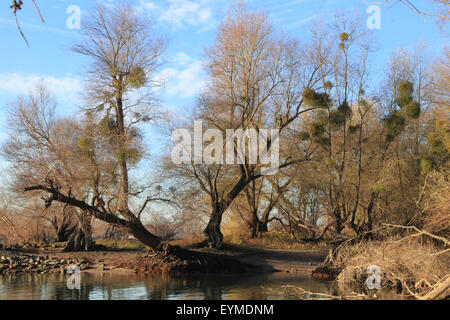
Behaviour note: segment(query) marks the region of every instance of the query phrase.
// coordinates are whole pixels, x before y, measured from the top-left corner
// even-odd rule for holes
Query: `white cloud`
[[[69,75],[61,77],[57,77],[49,75],[43,75],[19,73],[0,73],[0,94],[4,96],[14,96],[27,94],[31,90],[42,80],[47,86],[58,102],[65,102],[73,104],[79,102],[80,94],[82,86],[79,78]]]
[[[166,84],[164,89],[164,93],[170,96],[176,96],[180,98],[190,98],[196,96],[204,86],[205,82],[205,76],[203,68],[203,62],[192,58],[188,55],[182,52],[180,52],[175,54],[173,58],[169,60],[171,66],[163,69],[157,76],[158,79],[165,81]]]
[[[0,73],[0,98],[5,101],[12,100],[19,95],[26,95],[42,80],[49,89],[52,94],[59,103],[74,106],[81,103],[82,85],[80,78],[71,75],[59,76],[12,72]],[[204,86],[205,78],[202,61],[191,57],[182,51],[173,55],[169,61],[168,66],[155,75],[156,81],[164,81],[166,85],[159,94],[180,98],[191,98],[196,96]]]
[[[158,6],[153,2],[144,0],[140,0],[139,3],[138,10],[157,10],[158,8]]]
[[[176,64],[181,66],[185,66],[194,61],[189,55],[184,52],[177,52],[170,58],[169,59],[169,63]]]
[[[174,28],[184,29],[188,27],[200,27],[204,30],[213,27],[216,22],[213,15],[213,11],[211,7],[211,1],[205,0],[200,0],[196,1],[190,0],[167,0],[163,2],[160,1],[156,2],[155,1],[139,0],[138,10],[148,13],[159,18],[157,19],[164,24]]]

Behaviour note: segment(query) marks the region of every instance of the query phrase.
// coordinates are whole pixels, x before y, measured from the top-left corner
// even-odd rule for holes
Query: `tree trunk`
[[[261,222],[259,225],[259,232],[260,234],[267,233],[268,231],[268,221],[264,221],[266,222]]]
[[[109,212],[103,211],[75,198],[65,195],[55,188],[41,185],[34,186],[25,188],[25,191],[29,191],[40,190],[45,191],[51,194],[50,198],[46,200],[46,207],[50,206],[53,201],[57,201],[76,207],[82,211],[86,212],[98,219],[107,223],[114,225],[123,229],[134,236],[139,241],[148,246],[153,250],[158,250],[162,241],[157,237],[149,232],[142,224],[140,220],[129,211],[123,213],[127,219],[122,218]]]
[[[334,225],[336,232],[340,234],[344,228],[345,227],[344,222],[345,224],[345,220],[342,219],[341,213],[339,209],[336,209],[333,213],[334,219],[335,217]]]
[[[66,233],[66,230],[62,228],[60,228],[56,233],[56,242],[63,242],[68,241],[68,233]]]
[[[56,242],[64,242],[69,240],[70,235],[77,229],[69,226],[71,225],[67,224],[63,224],[56,229]]]
[[[62,251],[68,252],[83,251],[89,251],[94,248],[95,244],[92,238],[92,232],[91,225],[90,216],[83,212],[79,215],[79,220],[74,232],[73,231],[66,245]]]
[[[136,219],[129,223],[128,226],[124,228],[128,233],[132,235],[139,241],[145,245],[147,245],[151,250],[155,251],[159,249],[160,249],[161,243],[162,243],[160,239],[156,236],[149,232],[144,226],[139,219],[136,218]]]
[[[207,226],[204,231],[206,238],[207,243],[210,248],[220,249],[223,244],[223,234],[221,233],[220,226],[224,210],[220,204],[216,204],[212,206],[212,210],[209,222]]]
[[[252,239],[256,238],[258,234],[258,230],[260,222],[259,217],[258,219],[257,213],[255,209],[253,209],[252,212],[252,218],[250,228],[250,236]]]
[[[85,251],[89,251],[93,249],[95,245],[95,244],[90,233],[84,231],[83,228],[79,222],[74,232],[71,235],[66,245],[63,250],[63,251],[68,252]]]
[[[375,201],[376,195],[373,191],[371,194],[371,195],[368,207],[367,208],[367,216],[366,233],[365,238],[368,239],[373,239],[373,237],[374,237],[372,232],[373,228],[373,224],[372,213]]]
[[[250,226],[251,231],[250,235],[252,239],[256,238],[256,237],[260,236],[264,233],[268,232],[268,222],[261,221],[257,218],[253,220],[252,223],[251,228]]]
[[[73,225],[74,215],[73,211],[71,211],[69,206],[66,203],[61,209],[59,215],[53,217],[50,221],[53,227],[55,232],[54,231],[55,237],[57,242],[64,242],[68,241],[70,236],[76,229],[76,225]]]

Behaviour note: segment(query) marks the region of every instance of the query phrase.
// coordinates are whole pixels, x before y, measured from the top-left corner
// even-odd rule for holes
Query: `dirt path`
[[[229,254],[241,261],[262,267],[267,271],[275,269],[276,271],[296,273],[310,272],[318,266],[325,258],[328,252],[324,249],[306,250],[270,249],[233,247],[231,246],[230,248],[226,248],[225,253]]]

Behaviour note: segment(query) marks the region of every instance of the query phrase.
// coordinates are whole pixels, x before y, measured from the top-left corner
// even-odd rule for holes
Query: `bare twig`
[[[17,11],[22,9],[22,4],[23,4],[21,0],[17,1],[18,0],[13,0],[13,4],[9,7],[13,10],[13,16],[14,14],[16,24],[20,34],[25,41],[28,47],[29,47],[29,43],[22,30],[19,23],[17,16]]]
[[[23,4],[22,0],[13,0],[12,3],[13,4],[9,7],[12,9],[13,15],[14,15],[16,24],[20,34],[25,41],[28,47],[30,47],[29,44],[29,43],[23,32],[21,28],[18,20],[17,13],[18,10],[22,10],[22,6]],[[32,1],[37,12],[43,24],[44,23],[45,23],[38,6],[37,5],[35,1],[36,0],[32,0]]]
[[[408,0],[399,0],[395,3],[402,3],[413,11],[419,14],[429,16],[436,17],[444,19],[450,19],[450,17],[444,15],[427,13],[420,10],[412,3]],[[390,1],[389,0],[377,1],[372,1],[370,2],[366,0],[364,0],[366,4],[371,5],[379,5],[386,4]],[[448,5],[448,3],[445,4]]]
[[[37,12],[38,12],[38,14],[43,24],[44,23],[45,23],[40,11],[38,7],[35,2],[35,0],[32,0],[33,3],[35,7]]]

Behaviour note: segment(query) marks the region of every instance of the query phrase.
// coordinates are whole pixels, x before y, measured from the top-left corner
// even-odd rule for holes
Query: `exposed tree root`
[[[138,256],[135,261],[129,261],[117,264],[123,268],[132,269],[138,272],[157,274],[175,274],[192,272],[199,273],[243,273],[258,270],[258,267],[242,262],[223,254],[194,251],[185,249],[175,246],[164,245],[162,250],[158,251],[150,252],[145,256]]]

